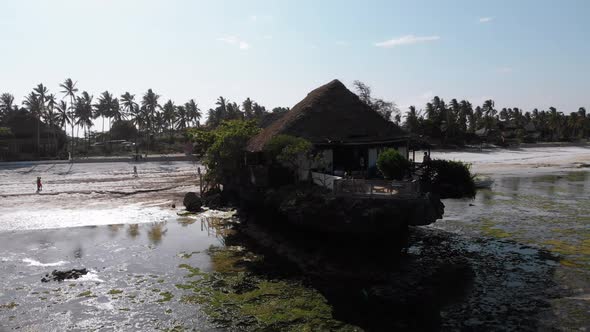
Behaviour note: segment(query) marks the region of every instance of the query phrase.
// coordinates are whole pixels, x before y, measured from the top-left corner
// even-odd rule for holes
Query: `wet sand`
[[[463,161],[471,164],[473,172],[481,174],[508,174],[533,175],[542,172],[548,173],[576,169],[585,164],[590,164],[590,146],[571,146],[569,147],[538,147],[507,149],[488,149],[469,151],[432,151],[432,158]]]

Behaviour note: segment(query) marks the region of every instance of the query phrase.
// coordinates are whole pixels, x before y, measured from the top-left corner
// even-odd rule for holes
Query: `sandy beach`
[[[533,147],[509,149],[488,149],[468,151],[447,151],[441,150],[432,152],[432,158],[455,160],[471,163],[473,172],[481,174],[533,174],[537,172],[552,172],[578,169],[584,165],[590,164],[590,146],[569,146],[567,147]]]

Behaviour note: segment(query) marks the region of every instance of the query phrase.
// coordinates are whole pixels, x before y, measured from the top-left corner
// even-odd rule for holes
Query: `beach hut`
[[[387,148],[394,148],[407,158],[408,154],[409,135],[398,126],[384,118],[359,99],[357,95],[350,91],[339,80],[334,80],[313,90],[301,101],[248,142],[246,158],[251,170],[252,182],[264,183],[267,175],[268,161],[264,154],[265,145],[278,135],[287,135],[304,138],[312,143],[317,157],[306,169],[300,170],[299,179],[306,179],[311,169],[328,174],[341,175],[345,173],[352,175],[367,174],[368,170],[375,167],[379,153]]]

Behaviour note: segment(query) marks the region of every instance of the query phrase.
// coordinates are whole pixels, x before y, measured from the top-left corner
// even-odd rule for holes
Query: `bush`
[[[426,186],[430,186],[430,191],[439,194],[443,198],[474,197],[476,192],[475,184],[472,176],[470,172],[470,164],[464,163],[459,161],[439,160],[431,160],[422,176]]]
[[[377,160],[377,167],[382,174],[385,178],[390,179],[401,180],[408,171],[410,166],[410,162],[396,150],[391,148],[387,149],[380,154]]]

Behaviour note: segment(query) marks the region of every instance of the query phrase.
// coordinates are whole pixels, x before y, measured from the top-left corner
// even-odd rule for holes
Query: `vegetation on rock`
[[[426,165],[422,180],[423,184],[430,187],[428,191],[438,194],[443,198],[475,197],[476,191],[475,184],[470,169],[470,164],[464,163],[459,161],[439,160],[432,160]]]
[[[377,166],[379,170],[384,176],[385,178],[390,179],[401,180],[407,173],[409,169],[410,165],[409,161],[396,150],[391,148],[387,149],[380,154],[377,160]]]
[[[254,121],[232,120],[221,123],[213,132],[214,140],[207,152],[204,162],[208,170],[207,175],[207,179],[214,183],[226,185],[230,185],[239,183],[245,169],[243,159],[244,151],[246,144],[250,138],[259,132],[259,129]]]
[[[219,271],[208,273],[203,272],[198,269],[185,264],[179,267],[187,269],[190,273],[185,277],[192,279],[176,287],[190,292],[182,297],[182,301],[201,305],[211,320],[223,328],[236,328],[247,331],[313,331],[317,330],[344,331],[358,331],[359,329],[336,320],[332,316],[332,310],[323,296],[315,290],[305,286],[300,281],[270,279],[247,272],[242,266],[253,259],[240,250],[219,248],[210,251],[214,262],[224,261]]]

